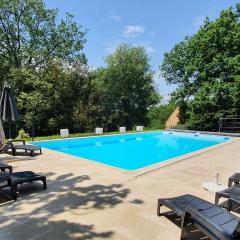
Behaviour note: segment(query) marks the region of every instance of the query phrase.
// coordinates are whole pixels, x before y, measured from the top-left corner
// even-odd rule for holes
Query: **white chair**
[[[140,132],[138,131],[143,131],[143,126],[136,126],[136,131],[137,131]]]
[[[61,137],[66,138],[64,137],[69,137],[69,130],[67,129],[60,129],[60,133]]]
[[[95,134],[96,134],[98,135],[103,134],[103,128],[96,128],[95,130]]]
[[[119,127],[119,132],[122,133],[126,133],[126,127]]]

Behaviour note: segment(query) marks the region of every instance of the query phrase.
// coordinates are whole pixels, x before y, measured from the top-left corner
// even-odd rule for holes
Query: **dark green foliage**
[[[240,108],[239,104],[240,98],[240,76],[237,76],[234,82],[225,83],[221,82],[212,84],[207,84],[203,85],[196,95],[193,100],[189,102],[189,110],[188,112],[189,116],[189,120],[188,124],[190,128],[202,130],[218,130],[218,122],[221,117],[226,116],[240,116]]]
[[[160,129],[164,129],[165,127],[165,123],[166,121],[174,110],[175,110],[176,106],[176,104],[172,103],[168,103],[170,104],[162,104],[158,106],[154,106],[149,109],[148,116],[150,122],[150,126],[151,128]]]
[[[96,74],[96,82],[102,98],[102,102],[104,110],[104,114],[102,118],[102,126],[106,127],[109,130],[115,130],[120,126],[125,126],[129,129],[138,124],[143,125],[147,125],[147,116],[148,108],[159,102],[159,97],[154,88],[153,79],[153,74],[149,64],[149,60],[144,48],[138,47],[131,47],[123,43],[115,52],[106,58],[107,67],[103,69],[99,69]]]
[[[97,126],[106,128],[111,131],[120,126],[125,126],[129,129],[138,124],[159,128],[163,128],[166,120],[175,107],[174,104],[155,106],[161,99],[154,89],[153,78],[148,56],[143,48],[122,45],[112,54],[106,58],[107,67],[90,72],[86,65],[86,58],[82,52],[85,42],[85,31],[73,21],[73,16],[69,14],[57,24],[58,10],[46,9],[42,0],[0,0],[0,81],[8,80],[13,89],[21,116],[17,127],[31,133],[32,120],[34,119],[37,135],[48,135],[58,132],[60,128],[69,128],[71,132],[82,131],[91,131]],[[217,130],[219,117],[240,115],[240,3],[235,9],[231,8],[221,12],[220,17],[213,21],[206,20],[198,32],[175,46],[170,52],[165,54],[164,61],[161,67],[162,74],[168,82],[178,84],[178,87],[173,96],[181,110],[181,123],[185,123],[190,128],[202,130]]]
[[[208,18],[196,34],[187,38],[182,42],[178,44],[168,53],[166,53],[161,69],[163,75],[169,83],[175,83],[179,86],[173,96],[178,102],[181,108],[187,109],[186,114],[182,114],[183,119],[187,121],[190,128],[205,130],[216,130],[218,126],[218,121],[221,116],[235,116],[240,115],[240,100],[239,87],[240,65],[240,5],[238,4],[236,9],[230,8],[221,12],[220,17],[214,21],[210,22]]]
[[[70,132],[91,131],[98,126],[102,126],[110,130],[116,130],[118,126],[125,125],[129,129],[138,124],[147,126],[148,121],[147,113],[150,106],[158,103],[159,97],[153,86],[153,75],[149,63],[149,59],[144,48],[132,47],[125,45],[120,46],[115,53],[106,58],[107,67],[92,72],[88,69],[85,56],[82,52],[85,42],[85,31],[73,21],[73,17],[68,13],[64,19],[57,21],[58,11],[45,8],[43,0],[1,0],[0,5],[0,80],[2,84],[5,79],[9,82],[14,92],[21,117],[16,130],[23,129],[28,133],[32,133],[32,123],[34,122],[36,135],[48,135],[58,133],[60,128],[69,128]]]
[[[21,117],[18,127],[31,132],[32,122],[34,118],[36,134],[50,134],[54,133],[64,126],[74,130],[73,117],[75,110],[75,106],[82,98],[84,90],[88,84],[88,71],[85,66],[86,60],[81,50],[86,41],[84,37],[86,33],[73,20],[73,16],[67,14],[65,19],[61,19],[59,24],[57,24],[57,10],[51,10],[46,8],[42,0],[18,0],[6,1],[4,0],[0,2],[0,78],[2,83],[6,79],[12,87],[16,98]],[[88,96],[84,95],[84,101],[88,102]]]
[[[85,130],[88,126],[87,124],[81,127],[77,124],[81,119],[76,123],[75,118],[79,103],[83,101],[86,109],[92,102],[88,100],[92,98],[92,92],[91,83],[88,76],[88,69],[80,63],[74,65],[70,68],[66,68],[60,61],[53,61],[49,63],[47,68],[37,74],[33,71],[20,69],[22,70],[11,74],[12,80],[17,83],[19,79],[24,80],[25,84],[25,90],[19,93],[18,98],[18,106],[24,114],[22,114],[22,120],[25,127],[29,132],[31,130],[32,118],[34,118],[37,133],[41,135],[44,134],[46,135],[58,132],[60,128],[68,128],[72,131],[77,130]]]
[[[47,9],[46,8],[42,0],[1,0],[0,5],[0,40],[1,52],[0,56],[1,66],[1,70],[7,73],[10,68],[19,68],[25,66],[34,68],[45,67],[52,58],[59,58],[68,62],[77,60],[75,58],[83,59],[84,57],[81,51],[85,42],[84,36],[86,32],[80,31],[80,27],[73,21],[73,16],[69,14],[57,24],[57,17],[58,11]]]
[[[77,132],[81,131],[82,132],[93,132],[94,128],[100,125],[97,124],[101,124],[103,112],[102,97],[99,93],[99,91],[96,85],[95,78],[95,72],[89,72],[81,86],[75,87],[75,90],[78,91],[78,102],[77,100],[74,107],[73,116],[73,122],[74,130]],[[78,77],[78,71],[75,71],[75,75],[77,79]]]

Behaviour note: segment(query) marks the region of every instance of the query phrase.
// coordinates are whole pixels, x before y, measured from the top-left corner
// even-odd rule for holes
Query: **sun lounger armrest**
[[[25,140],[16,140],[18,139],[9,141],[10,143],[17,142],[22,142],[23,145],[25,145]]]
[[[216,191],[215,198],[215,204],[218,205],[219,201],[219,199],[223,197],[223,198],[227,198],[228,199],[233,198],[235,199],[236,197],[235,197],[237,194],[235,192],[236,189],[237,191],[240,187],[239,183],[238,185],[235,185],[228,188],[224,190],[217,192]],[[240,199],[240,198],[237,197],[238,198],[236,199]]]
[[[229,201],[231,201],[235,203],[240,205],[240,199],[234,198],[230,198]]]
[[[239,188],[239,185],[236,185],[232,186],[224,190],[217,192],[216,191],[215,198],[215,204],[218,205],[219,203],[219,199],[223,197],[224,198],[232,198],[232,194],[233,196],[232,192],[233,192],[235,188]]]
[[[240,200],[240,199],[233,198],[229,198],[227,204],[227,210],[230,211],[231,211],[233,203],[234,204],[235,204],[239,205],[240,208]]]
[[[217,237],[222,240],[229,240],[229,234],[225,233],[223,228],[222,228],[218,225],[209,219],[208,217],[204,216],[202,212],[201,211],[192,209],[187,207],[185,211],[185,215],[183,216],[189,216],[190,218],[190,222],[198,226],[199,226],[206,231],[209,231],[209,234],[213,234]],[[183,218],[183,222],[185,218]],[[184,225],[184,223],[181,224]]]

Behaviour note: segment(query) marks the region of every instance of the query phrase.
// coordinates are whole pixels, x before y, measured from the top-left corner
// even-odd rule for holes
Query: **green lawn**
[[[63,138],[59,135],[52,135],[50,136],[46,136],[36,137],[35,136],[34,141],[49,140],[56,139],[61,139]],[[70,134],[69,138],[85,137],[88,136],[96,136],[96,134],[94,133],[73,133],[75,134]],[[108,132],[103,134],[104,135],[108,135],[117,134],[121,134],[118,132]],[[153,129],[147,128],[143,131],[145,132],[152,131],[156,131],[161,129]],[[127,133],[133,133],[137,132],[134,130],[130,130],[132,131],[127,131]],[[32,141],[32,138],[27,138],[24,140],[28,141]]]

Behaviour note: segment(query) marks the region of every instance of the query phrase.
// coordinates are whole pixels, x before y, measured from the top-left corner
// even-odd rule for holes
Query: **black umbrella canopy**
[[[0,104],[0,116],[3,121],[6,122],[14,122],[18,120],[19,116],[15,101],[10,87],[6,81],[5,80],[1,97]]]

